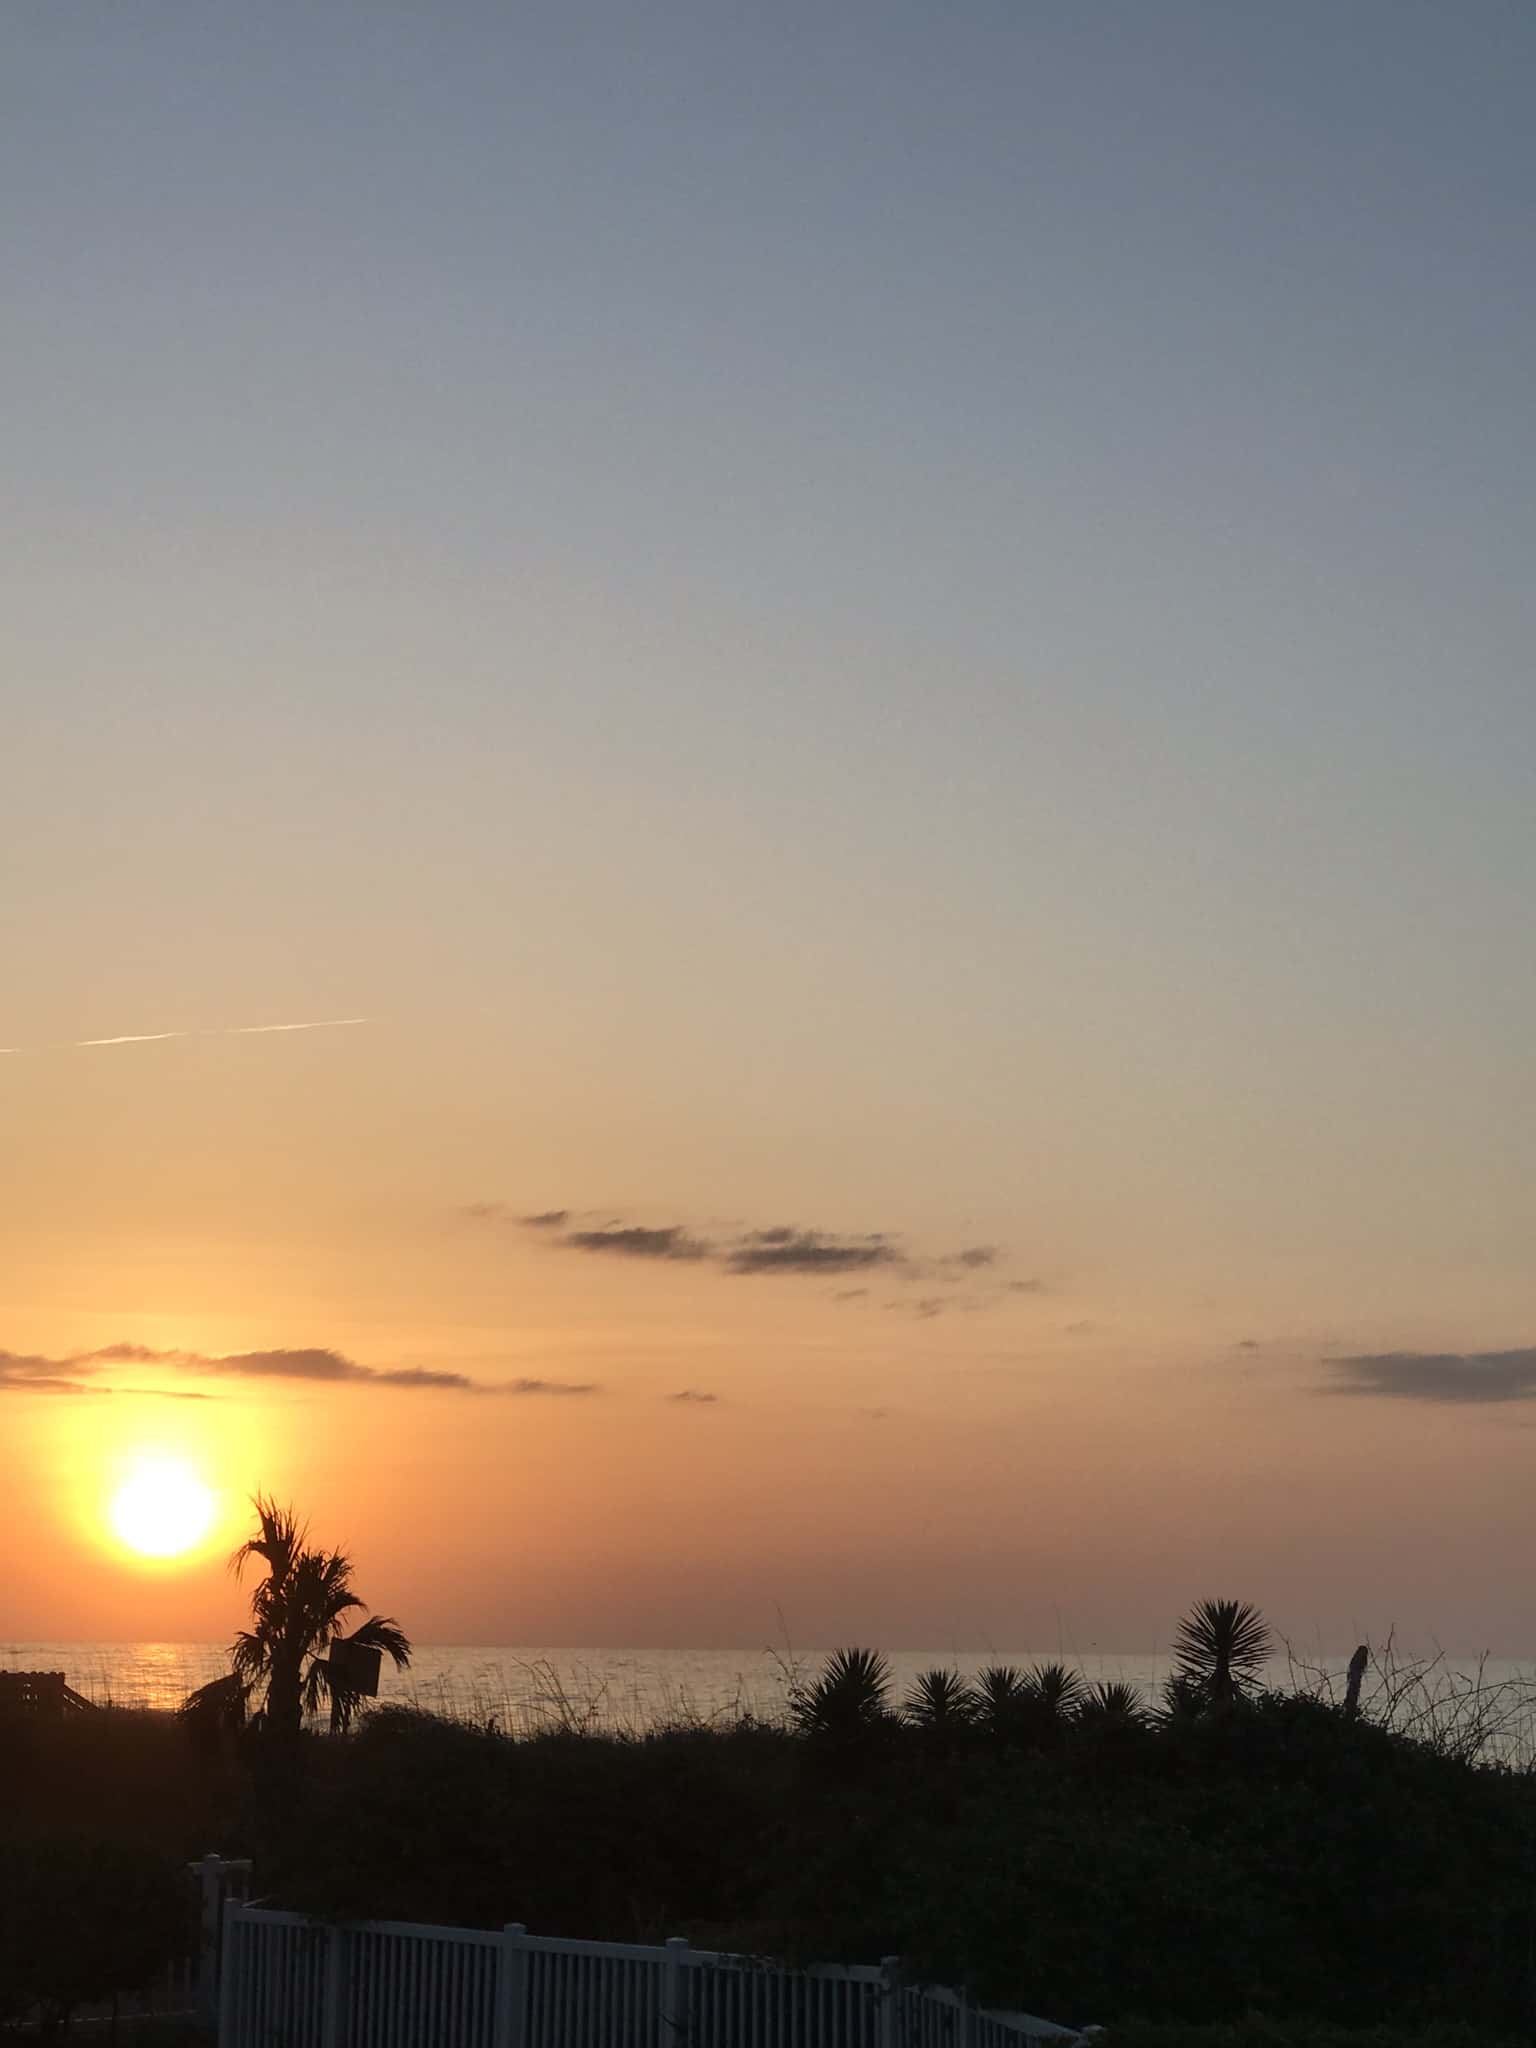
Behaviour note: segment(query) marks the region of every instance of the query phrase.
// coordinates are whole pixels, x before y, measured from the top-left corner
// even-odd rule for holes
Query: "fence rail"
[[[953,1991],[904,1983],[896,1958],[881,1965],[790,1969],[762,1959],[692,1949],[684,1939],[653,1947],[531,1936],[518,1924],[499,1933],[403,1923],[318,1924],[298,1914],[249,1907],[231,1899],[225,1907],[219,2006],[219,2048],[1018,2048],[1021,2041],[1074,2038],[1073,2030],[1029,2015],[981,2010]]]

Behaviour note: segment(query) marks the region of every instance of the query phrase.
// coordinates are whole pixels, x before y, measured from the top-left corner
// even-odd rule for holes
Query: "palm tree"
[[[344,1553],[306,1548],[307,1531],[291,1510],[259,1494],[254,1499],[258,1531],[233,1553],[229,1564],[237,1579],[252,1560],[265,1564],[266,1574],[251,1595],[251,1627],[238,1633],[232,1647],[233,1676],[247,1702],[264,1687],[266,1724],[278,1735],[296,1739],[304,1714],[313,1715],[328,1700],[332,1732],[345,1732],[363,1695],[326,1654],[342,1645],[388,1655],[398,1669],[410,1664],[411,1643],[392,1617],[371,1615],[343,1634],[342,1618],[364,1608],[361,1599],[351,1590],[352,1562]]]
[[[1174,1637],[1175,1670],[1168,1689],[1182,1706],[1194,1703],[1222,1709],[1239,1701],[1255,1686],[1272,1646],[1272,1636],[1260,1611],[1246,1601],[1207,1599],[1197,1604],[1181,1623]]]

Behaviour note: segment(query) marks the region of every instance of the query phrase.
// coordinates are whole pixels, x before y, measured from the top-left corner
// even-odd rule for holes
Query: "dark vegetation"
[[[1101,2048],[1390,2048],[1407,2039],[1442,2048],[1532,2036],[1536,1901],[1536,1775],[1479,1757],[1487,1714],[1409,1717],[1391,1684],[1362,1700],[1259,1688],[1268,1635],[1251,1608],[1211,1601],[1185,1623],[1175,1674],[1157,1703],[1057,1665],[990,1670],[971,1683],[936,1670],[898,1701],[878,1653],[842,1650],[816,1678],[792,1684],[784,1721],[691,1722],[625,1736],[561,1728],[525,1735],[393,1707],[361,1713],[346,1734],[286,1731],[269,1716],[99,1714],[17,1733],[27,1756],[16,1782],[15,1833],[67,1862],[84,1830],[152,1871],[212,1847],[257,1858],[256,1894],[324,1916],[415,1919],[624,1940],[687,1934],[697,1945],[843,1962],[899,1954],[919,1978],[969,1987],[980,2001],[1109,2027]]]

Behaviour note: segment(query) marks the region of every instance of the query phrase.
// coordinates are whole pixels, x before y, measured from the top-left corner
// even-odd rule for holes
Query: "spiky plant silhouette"
[[[1141,1696],[1135,1685],[1122,1681],[1107,1681],[1094,1686],[1082,1710],[1118,1719],[1137,1720],[1144,1718],[1146,1710]]]
[[[848,1740],[867,1735],[889,1722],[887,1702],[891,1681],[890,1667],[881,1652],[851,1646],[833,1651],[819,1675],[810,1684],[793,1688],[789,1702],[792,1718],[799,1731],[814,1738]]]
[[[1086,1697],[1086,1687],[1081,1675],[1058,1663],[1032,1666],[1022,1682],[1029,1705],[1036,1717],[1056,1726],[1071,1718]]]
[[[1017,1738],[1022,1731],[1027,1715],[1029,1696],[1025,1674],[1016,1667],[1009,1665],[991,1665],[978,1672],[972,1687],[977,1722],[996,1741],[1007,1742]]]
[[[1182,1621],[1174,1637],[1175,1669],[1168,1687],[1169,1704],[1177,1710],[1229,1707],[1254,1691],[1274,1642],[1261,1612],[1250,1603],[1229,1599],[1209,1599],[1199,1602]]]
[[[949,1733],[971,1725],[975,1717],[976,1701],[971,1690],[954,1669],[934,1668],[921,1673],[906,1695],[902,1709],[905,1719],[914,1726],[938,1733]]]

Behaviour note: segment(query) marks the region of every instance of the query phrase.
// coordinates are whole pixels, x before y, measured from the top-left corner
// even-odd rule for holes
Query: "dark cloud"
[[[1243,1351],[1250,1352],[1258,1350],[1260,1346],[1258,1340],[1248,1339],[1238,1340],[1235,1348]]]
[[[806,1273],[821,1275],[903,1264],[902,1255],[881,1233],[854,1239],[832,1237],[819,1231],[784,1227],[768,1232],[751,1233],[727,1251],[724,1262],[730,1273],[741,1274]]]
[[[706,1405],[716,1403],[718,1398],[714,1393],[688,1388],[664,1397],[668,1402],[682,1404]]]
[[[919,1320],[933,1319],[945,1313],[953,1304],[942,1297],[931,1296],[911,1299],[894,1299],[883,1304],[888,1311],[907,1315]]]
[[[478,1388],[475,1390],[518,1396],[532,1395],[579,1396],[601,1393],[600,1385],[592,1382],[574,1383],[552,1381],[539,1378],[520,1378],[491,1387]]]
[[[870,1290],[866,1287],[857,1287],[839,1291],[831,1297],[835,1302],[846,1302],[859,1299],[867,1298]]]
[[[393,1373],[380,1373],[327,1348],[268,1350],[218,1356],[191,1354],[165,1354],[163,1361],[186,1369],[209,1374],[310,1380],[329,1383],[362,1380],[390,1381],[399,1377]]]
[[[588,1253],[607,1253],[637,1259],[698,1261],[712,1256],[712,1247],[703,1241],[690,1237],[680,1225],[652,1229],[633,1224],[567,1233],[560,1241],[565,1246]]]
[[[1008,1292],[1020,1294],[1040,1294],[1047,1291],[1044,1282],[1038,1279],[1026,1279],[1012,1280],[1005,1283]]]
[[[55,1395],[69,1395],[103,1393],[110,1390],[90,1386],[85,1382],[49,1375],[14,1372],[0,1364],[0,1392],[25,1392]]]
[[[1517,1349],[1466,1354],[1399,1352],[1350,1356],[1327,1362],[1343,1381],[1322,1390],[1335,1395],[1370,1395],[1447,1404],[1499,1404],[1536,1399],[1536,1346]]]
[[[521,1216],[518,1220],[525,1227],[538,1229],[557,1228],[565,1224],[569,1219],[570,1213],[569,1209],[559,1208]]]
[[[986,1268],[996,1264],[1000,1256],[999,1246],[979,1245],[962,1249],[946,1256],[939,1262],[943,1265],[971,1270]]]
[[[156,1350],[134,1343],[116,1343],[93,1351],[56,1359],[0,1352],[0,1390],[30,1390],[62,1393],[112,1390],[90,1384],[91,1377],[105,1367],[122,1364],[154,1365],[202,1377],[241,1377],[397,1388],[478,1396],[537,1393],[591,1393],[599,1391],[595,1383],[568,1383],[527,1378],[497,1383],[477,1381],[462,1373],[413,1367],[379,1368],[363,1365],[327,1347],[287,1348],[214,1356],[180,1350]],[[144,1397],[200,1399],[214,1398],[196,1391],[132,1388],[120,1392]]]

